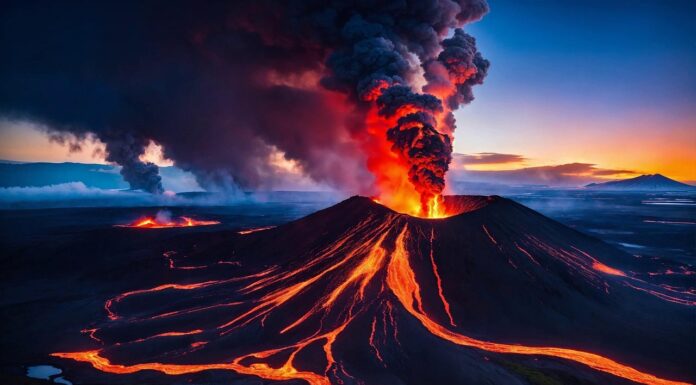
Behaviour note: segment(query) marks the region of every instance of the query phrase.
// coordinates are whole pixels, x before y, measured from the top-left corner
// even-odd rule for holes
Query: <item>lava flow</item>
[[[276,226],[264,226],[262,227],[254,228],[243,230],[238,231],[238,234],[243,235],[245,235],[257,232],[268,230],[273,228]]]
[[[185,216],[183,216],[178,219],[174,220],[167,219],[165,220],[158,219],[157,217],[146,217],[138,219],[138,220],[128,224],[124,224],[114,225],[117,227],[151,229],[172,228],[184,227],[207,226],[220,224],[220,221],[206,220],[198,220]]]
[[[91,339],[104,345],[98,349],[52,354],[57,357],[86,362],[104,372],[122,374],[153,370],[172,376],[210,370],[228,370],[269,380],[303,380],[312,385],[347,384],[384,384],[384,376],[401,379],[397,383],[438,382],[442,372],[467,384],[488,375],[489,383],[507,383],[518,376],[500,361],[514,360],[520,365],[537,365],[547,359],[568,361],[582,365],[566,367],[567,376],[575,375],[607,383],[606,379],[619,378],[643,384],[688,384],[652,373],[650,369],[682,376],[694,374],[689,361],[693,348],[675,326],[673,339],[657,332],[651,312],[690,314],[693,308],[648,294],[649,283],[630,277],[623,266],[616,266],[615,256],[622,256],[621,252],[598,240],[584,236],[515,203],[498,197],[445,197],[444,202],[462,213],[445,220],[425,220],[397,213],[366,198],[356,197],[270,232],[260,231],[251,236],[235,234],[229,244],[244,266],[259,266],[235,277],[206,279],[191,283],[170,283],[124,293],[106,301],[107,320],[88,330]],[[443,355],[443,344],[452,344],[449,353],[468,365],[454,365],[447,359],[421,364],[423,357]],[[580,348],[585,341],[598,341],[591,352]],[[287,250],[283,245],[286,240],[298,240],[295,250]],[[561,329],[553,327],[559,315],[569,324]],[[623,303],[637,304],[645,312],[635,313]],[[526,344],[494,342],[502,340],[536,341]],[[630,330],[615,322],[631,318]],[[510,334],[509,322],[516,322],[516,334]],[[129,357],[129,363],[116,363],[119,357]],[[214,269],[203,269],[200,274],[214,274]],[[636,348],[647,358],[635,358]],[[534,356],[538,360],[526,361],[524,356]],[[652,353],[659,345],[667,348]],[[581,316],[591,311],[592,317]]]

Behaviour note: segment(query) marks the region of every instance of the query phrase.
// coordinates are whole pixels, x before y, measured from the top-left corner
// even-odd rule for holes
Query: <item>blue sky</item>
[[[476,37],[480,51],[492,62],[485,84],[475,88],[476,101],[456,112],[458,123],[454,151],[465,154],[493,153],[463,167],[469,170],[503,170],[580,163],[588,170],[603,170],[603,176],[612,177],[606,170],[627,170],[635,173],[661,173],[680,180],[696,181],[696,25],[696,1],[609,1],[489,0],[491,11],[480,21],[466,27],[467,32]],[[31,161],[70,161],[85,162],[104,161],[91,155],[100,149],[89,141],[83,146],[83,152],[70,154],[63,146],[49,142],[40,124],[35,122],[10,122],[0,117],[0,159]],[[147,159],[163,162],[155,156]]]
[[[491,11],[483,20],[467,27],[467,31],[477,38],[479,48],[492,63],[486,83],[475,90],[476,100],[458,112],[457,151],[464,153],[484,152],[515,153],[531,158],[528,162],[535,165],[576,161],[597,162],[606,167],[667,169],[694,178],[696,87],[696,22],[696,1],[510,1],[490,0]],[[616,158],[616,152],[625,152],[623,161]]]

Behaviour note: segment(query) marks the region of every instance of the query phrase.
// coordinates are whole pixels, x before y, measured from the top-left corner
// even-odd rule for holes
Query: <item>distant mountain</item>
[[[660,174],[648,174],[629,179],[600,183],[592,183],[585,186],[587,188],[609,190],[634,191],[679,191],[692,190],[696,191],[696,186],[685,184],[666,177]]]

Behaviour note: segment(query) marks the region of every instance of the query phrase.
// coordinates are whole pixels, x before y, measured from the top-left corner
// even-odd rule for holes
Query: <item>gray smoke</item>
[[[370,191],[372,179],[365,167],[367,157],[359,142],[368,106],[377,101],[385,117],[412,103],[418,112],[450,114],[452,109],[471,100],[471,86],[482,82],[489,64],[475,49],[475,42],[460,30],[447,40],[448,32],[483,16],[489,10],[484,0],[401,0],[366,2],[277,0],[261,0],[252,2],[147,1],[63,3],[34,1],[7,1],[0,16],[0,115],[44,121],[59,137],[62,132],[80,138],[92,133],[106,144],[106,159],[122,166],[122,175],[131,187],[157,193],[163,191],[156,165],[138,159],[151,139],[163,147],[165,156],[182,168],[193,172],[203,187],[232,183],[243,188],[271,188],[280,170],[268,161],[279,151],[313,179],[335,187],[361,192]],[[414,181],[442,179],[449,161],[454,120],[450,115],[445,133],[426,117],[416,125],[409,117],[409,131],[416,127],[427,136],[417,157],[412,157],[397,127],[388,134],[396,150],[419,168],[429,147],[437,157],[432,175],[414,171]],[[422,65],[429,88],[438,80],[455,85],[444,102],[412,88]],[[439,63],[442,77],[437,78],[431,69]],[[463,68],[474,69],[468,78],[460,75]]]

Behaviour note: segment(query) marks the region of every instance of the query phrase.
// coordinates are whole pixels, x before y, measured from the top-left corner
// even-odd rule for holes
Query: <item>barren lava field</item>
[[[246,230],[212,226],[165,229],[103,227],[52,239],[52,243],[14,249],[5,264],[12,273],[7,282],[32,282],[4,297],[3,367],[42,361],[64,369],[66,377],[76,384],[178,383],[217,384],[293,383],[326,384],[684,384],[696,380],[694,328],[696,296],[693,291],[653,282],[642,273],[644,261],[604,242],[563,225],[513,201],[495,196],[447,196],[446,205],[460,214],[442,219],[423,219],[397,213],[367,198],[355,197],[287,224]]]

